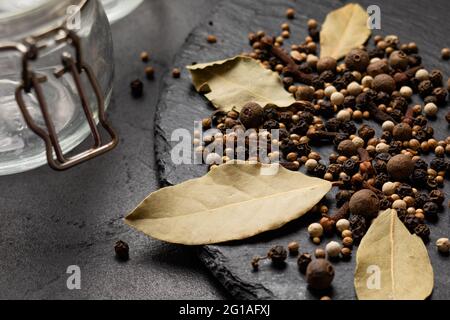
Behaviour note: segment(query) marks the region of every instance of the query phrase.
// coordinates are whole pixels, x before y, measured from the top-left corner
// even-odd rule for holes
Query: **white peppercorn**
[[[324,231],[322,226],[318,223],[313,223],[308,226],[308,232],[312,238],[319,238],[323,235],[323,231]]]
[[[395,183],[391,182],[387,182],[383,184],[382,188],[382,192],[386,195],[388,196],[394,194],[396,189],[396,187]]]
[[[365,143],[363,139],[359,137],[356,137],[352,139],[352,141],[357,147],[358,148],[363,148]]]
[[[335,92],[331,94],[330,99],[330,100],[332,104],[340,106],[344,101],[345,98],[343,94],[339,92]]]
[[[385,131],[392,132],[392,131],[395,126],[394,122],[388,120],[388,121],[383,122],[382,126],[382,130]]]
[[[338,91],[336,89],[335,87],[330,85],[331,86],[327,86],[324,90],[324,93],[326,97],[331,97],[332,94]]]
[[[318,163],[317,161],[313,159],[308,159],[310,160],[307,160],[305,164],[305,168],[309,171],[313,171],[312,170],[317,167]]]
[[[351,117],[351,115],[349,111],[347,110],[341,110],[337,113],[336,118],[339,120],[345,122],[350,121]]]
[[[386,145],[388,144],[381,142],[383,143],[378,143],[375,148],[377,153],[387,153],[389,150],[389,145]]]
[[[373,77],[369,76],[364,76],[366,77],[363,77],[361,81],[361,85],[366,88],[371,88],[373,80]]]
[[[336,222],[336,228],[339,232],[343,233],[342,232],[349,229],[350,228],[350,224],[349,220],[345,219],[341,219]]]
[[[438,107],[433,103],[427,103],[424,108],[424,112],[426,116],[431,117],[437,116],[436,115],[438,111]]]
[[[427,70],[423,69],[419,69],[416,73],[415,76],[419,81],[423,81],[428,79],[429,78],[429,74]]]
[[[327,255],[331,258],[335,258],[338,257],[341,251],[341,246],[338,242],[334,241],[330,241],[326,246],[326,251]]]
[[[406,209],[407,207],[407,205],[405,201],[400,199],[399,200],[395,200],[392,205],[392,208],[395,209]]]
[[[362,90],[361,85],[356,82],[352,82],[347,86],[347,90],[350,95],[357,96]]]
[[[413,89],[412,91],[411,87],[407,86],[404,86],[400,88],[400,92],[401,96],[408,99],[412,97],[413,93]]]

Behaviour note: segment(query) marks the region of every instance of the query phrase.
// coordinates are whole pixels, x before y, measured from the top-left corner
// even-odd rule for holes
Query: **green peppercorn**
[[[367,67],[369,64],[370,60],[367,51],[360,49],[354,49],[349,52],[345,58],[345,64],[348,69],[354,71],[365,72]]]
[[[323,290],[329,288],[334,277],[334,269],[332,265],[327,260],[323,259],[317,259],[308,264],[306,274],[307,282],[312,289]]]
[[[263,121],[264,111],[262,107],[258,104],[253,102],[248,102],[242,109],[240,113],[240,120],[243,126],[244,125],[247,129],[252,128],[257,128],[261,125]]]

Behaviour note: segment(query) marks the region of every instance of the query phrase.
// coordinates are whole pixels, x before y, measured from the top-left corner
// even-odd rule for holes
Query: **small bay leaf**
[[[178,185],[161,189],[151,194],[134,210],[126,217],[125,223],[150,236],[168,242],[190,245],[198,245],[216,243],[247,238],[263,232],[276,229],[308,212],[312,207],[318,203],[331,188],[330,182],[320,179],[307,176],[299,172],[292,172],[276,164],[270,166],[258,164],[234,164],[221,165],[200,178],[187,181]]]
[[[263,107],[269,104],[274,104],[280,107],[287,107],[291,105],[295,102],[294,96],[285,90],[281,80],[277,73],[267,69],[260,63],[252,58],[241,56],[236,57],[224,60],[207,63],[198,64],[187,67],[191,74],[193,83],[197,91],[204,94],[212,103],[217,108],[224,111],[229,111],[235,108],[238,112],[247,103],[252,101],[258,103]]]
[[[367,13],[359,4],[354,3],[350,3],[329,13],[323,23],[320,35],[320,56],[323,57],[329,56],[340,59],[353,49],[365,43],[372,31],[367,26],[367,22],[369,17]]]
[[[410,233],[399,219],[395,210],[389,209],[382,213],[374,220],[367,233],[362,240],[357,252],[355,276],[355,288],[359,300],[421,300],[426,298],[431,294],[433,287],[433,271],[425,245],[419,237]]]

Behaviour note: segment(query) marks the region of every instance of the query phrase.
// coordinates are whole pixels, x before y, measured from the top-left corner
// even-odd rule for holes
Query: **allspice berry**
[[[394,80],[390,75],[386,74],[380,74],[376,76],[375,77],[372,83],[372,89],[378,92],[384,92],[390,94],[396,89],[396,84]]]
[[[405,70],[408,66],[409,62],[409,59],[407,55],[402,51],[393,51],[389,57],[389,63],[392,68],[395,69]]]
[[[414,164],[412,160],[408,155],[400,154],[393,157],[388,161],[387,166],[387,170],[389,175],[394,179],[398,181],[406,180],[412,173],[414,169]]]
[[[316,67],[318,72],[321,73],[324,71],[328,71],[327,70],[335,72],[336,71],[337,61],[335,58],[327,56],[328,57],[323,57],[318,60],[317,65]]]
[[[406,123],[401,123],[394,126],[392,133],[395,140],[405,141],[409,141],[412,137],[412,129],[410,125]]]
[[[366,189],[362,189],[354,194],[351,198],[349,204],[349,208],[352,215],[358,215],[363,216],[366,218],[372,218],[376,216],[379,211],[380,207],[379,200],[377,196],[373,191]]]
[[[345,58],[345,64],[347,68],[353,71],[357,71],[362,72],[366,71],[367,66],[369,65],[370,59],[368,54],[367,51],[360,49],[354,49],[349,52]]]
[[[367,72],[370,76],[374,77],[380,74],[385,74],[389,72],[389,67],[388,63],[384,60],[379,60],[377,61],[372,63],[371,62],[367,68]]]
[[[240,120],[243,126],[244,125],[246,129],[252,128],[257,128],[262,124],[263,120],[264,112],[262,107],[258,104],[253,102],[248,102],[242,109],[240,115]]]
[[[330,262],[325,259],[317,259],[310,262],[307,267],[306,274],[307,282],[312,289],[323,290],[329,288],[331,284],[334,277],[334,269]]]
[[[353,141],[348,139],[343,141],[338,145],[337,149],[340,154],[345,156],[350,157],[357,154],[357,147],[353,142]]]

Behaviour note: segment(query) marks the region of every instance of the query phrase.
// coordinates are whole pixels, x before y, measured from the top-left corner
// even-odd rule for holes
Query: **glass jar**
[[[117,144],[117,138],[105,118],[104,112],[109,103],[112,91],[114,66],[113,61],[113,47],[109,23],[101,5],[97,0],[15,0],[14,6],[10,0],[0,0],[0,175],[22,172],[41,166],[47,162],[55,169],[65,169],[110,150]],[[65,155],[87,138],[91,133],[94,138],[93,147],[78,155],[69,157]],[[107,143],[100,136],[96,125],[99,121],[110,136]]]

